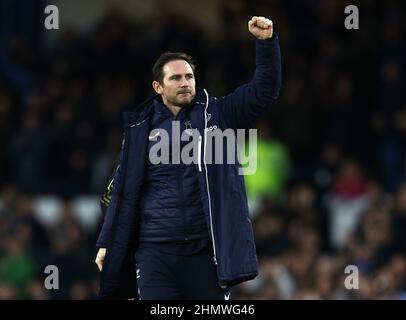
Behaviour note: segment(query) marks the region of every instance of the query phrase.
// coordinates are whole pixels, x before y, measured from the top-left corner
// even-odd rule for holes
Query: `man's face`
[[[184,60],[175,60],[164,64],[163,71],[164,76],[162,85],[154,80],[153,86],[156,92],[161,95],[164,103],[169,106],[173,106],[182,107],[191,103],[195,95],[195,80],[193,71],[190,65]]]

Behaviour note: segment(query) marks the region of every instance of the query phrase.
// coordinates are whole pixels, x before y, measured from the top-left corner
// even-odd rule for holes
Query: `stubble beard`
[[[190,95],[190,98],[186,99],[187,98],[182,99],[175,97],[174,98],[172,101],[169,102],[173,103],[171,104],[182,108],[189,105],[190,105],[193,100],[195,95]]]

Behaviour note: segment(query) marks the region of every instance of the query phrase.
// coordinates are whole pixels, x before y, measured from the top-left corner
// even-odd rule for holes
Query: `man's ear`
[[[161,94],[162,94],[163,90],[161,84],[157,81],[153,81],[152,84],[152,86],[156,93]]]

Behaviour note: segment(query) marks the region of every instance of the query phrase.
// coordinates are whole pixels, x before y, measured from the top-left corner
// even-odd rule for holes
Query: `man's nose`
[[[189,86],[189,82],[187,78],[186,80],[186,77],[183,77],[181,83],[181,87],[187,87]]]

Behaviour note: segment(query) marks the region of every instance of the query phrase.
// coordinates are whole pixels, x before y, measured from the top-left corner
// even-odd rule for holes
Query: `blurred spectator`
[[[342,165],[337,175],[334,183],[332,192],[326,196],[325,201],[329,214],[329,225],[330,239],[333,249],[338,250],[342,249],[351,233],[354,232],[364,212],[368,207],[370,200],[367,191],[367,182],[358,163],[348,158]]]
[[[46,149],[47,139],[45,133],[41,127],[40,116],[37,111],[32,110],[24,114],[22,126],[16,136],[12,139],[10,147],[10,155],[14,168],[13,172],[15,173],[14,180],[23,191],[30,193],[41,190],[41,180],[44,168],[44,158]]]
[[[261,121],[257,124],[258,132],[256,155],[257,166],[254,174],[245,175],[245,179],[247,194],[250,206],[252,207],[251,212],[254,213],[260,199],[265,196],[270,198],[276,202],[280,202],[289,178],[291,162],[290,162],[289,153],[285,145],[272,136],[272,130],[267,122]]]
[[[25,298],[26,294],[25,290],[27,285],[38,269],[34,259],[25,251],[26,242],[27,240],[26,235],[27,229],[20,229],[18,233],[14,237],[10,237],[2,243],[0,258],[0,284],[7,285],[4,288],[6,296],[8,294],[17,299]]]

